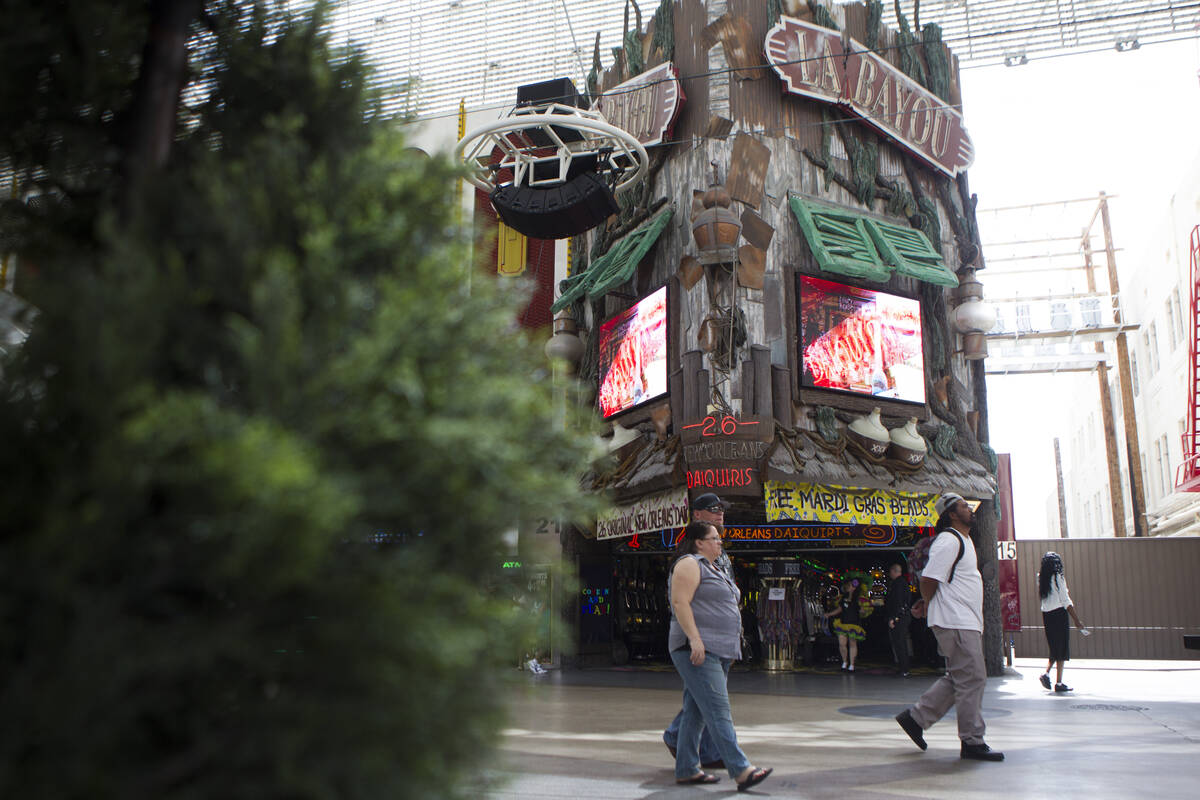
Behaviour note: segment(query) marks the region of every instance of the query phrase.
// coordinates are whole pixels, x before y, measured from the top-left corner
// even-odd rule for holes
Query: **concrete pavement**
[[[930,749],[921,753],[892,719],[936,678],[931,674],[901,680],[890,675],[734,672],[730,680],[731,701],[740,742],[755,765],[775,767],[772,777],[742,796],[723,769],[721,783],[708,787],[675,786],[672,763],[660,733],[679,708],[681,686],[673,671],[621,669],[556,672],[530,679],[527,692],[519,700],[498,761],[479,794],[490,799],[657,800],[732,796],[817,799],[950,798],[1152,798],[1164,800],[1200,797],[1200,662],[1069,661],[1066,680],[1076,691],[1063,696],[1046,692],[1036,680],[1045,662],[1019,659],[1004,677],[990,679],[984,704],[988,743],[1006,753],[1005,763],[962,762],[952,714],[925,733]]]

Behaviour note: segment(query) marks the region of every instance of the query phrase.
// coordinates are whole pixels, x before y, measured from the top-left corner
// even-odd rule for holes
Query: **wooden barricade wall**
[[[1152,659],[1200,659],[1200,652],[1183,648],[1183,634],[1200,634],[1200,538],[1190,538],[1057,539],[1017,541],[1022,630],[1015,634],[1005,633],[1005,642],[1012,636],[1017,657],[1045,657],[1047,652],[1039,601],[1037,576],[1042,556],[1049,550],[1061,554],[1071,598],[1082,621],[1094,632],[1087,638],[1072,630],[1070,648],[1071,658]]]

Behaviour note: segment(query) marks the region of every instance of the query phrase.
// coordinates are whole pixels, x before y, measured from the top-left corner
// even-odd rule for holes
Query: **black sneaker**
[[[998,762],[1004,760],[1004,753],[992,750],[986,743],[972,744],[963,743],[961,747],[960,756],[963,759],[969,759]]]
[[[1043,673],[1039,678],[1041,685],[1047,690],[1051,690],[1052,688],[1048,673]]]
[[[923,732],[919,724],[915,722],[909,710],[906,709],[894,718],[905,732],[919,748],[924,752],[927,748],[927,744],[923,736]]]
[[[1058,693],[1063,693],[1067,692],[1072,691],[1072,688],[1062,683],[1056,683],[1054,687],[1054,691]]]

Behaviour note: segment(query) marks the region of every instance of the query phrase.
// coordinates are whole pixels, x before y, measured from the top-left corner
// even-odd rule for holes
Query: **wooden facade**
[[[927,90],[940,89],[947,107],[961,107],[956,60],[928,26],[921,40],[882,28],[878,2],[847,6],[810,2],[763,3],[752,0],[665,0],[651,21],[637,29],[632,19],[625,46],[610,69],[594,74],[593,93],[621,83],[665,61],[675,64],[687,99],[668,143],[651,148],[650,176],[620,216],[573,242],[576,268],[583,269],[664,204],[674,207],[675,216],[625,287],[574,306],[582,330],[591,330],[658,286],[671,286],[670,389],[670,425],[653,405],[622,415],[620,423],[641,433],[640,440],[622,450],[618,469],[590,477],[595,490],[608,490],[619,503],[680,483],[687,468],[678,436],[683,425],[707,413],[773,418],[774,437],[761,471],[764,479],[936,494],[951,490],[982,502],[978,547],[981,566],[995,559],[995,457],[988,445],[983,363],[966,360],[951,320],[956,290],[895,273],[869,287],[920,300],[927,399],[922,409],[877,399],[804,392],[798,386],[797,321],[794,288],[797,274],[839,279],[822,271],[788,202],[791,195],[923,232],[952,273],[969,274],[984,267],[966,173],[951,178],[838,105],[786,92],[778,73],[765,63],[764,40],[776,22],[770,8],[863,43],[898,68],[917,73]],[[850,420],[880,405],[887,428],[898,428],[915,415],[929,444],[928,458],[917,470],[867,458],[828,438],[832,425],[841,437]],[[691,231],[700,198],[715,178],[733,199],[730,209],[743,223],[737,258],[721,264],[699,252]],[[1000,670],[999,602],[994,576],[985,583],[986,646],[990,672]],[[595,342],[580,371],[583,380],[595,380]],[[754,497],[743,499],[742,514],[755,517]],[[714,347],[714,320],[720,320],[718,346]],[[672,37],[654,29],[670,23]],[[731,355],[727,342],[744,339]]]

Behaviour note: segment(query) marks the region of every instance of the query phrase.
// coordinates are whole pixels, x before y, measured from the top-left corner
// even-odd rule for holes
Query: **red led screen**
[[[921,317],[919,301],[874,290],[857,288],[807,276],[798,276],[800,349],[802,367],[801,386],[918,403],[925,403]]]
[[[599,330],[599,406],[603,417],[608,418],[667,394],[667,290],[664,286],[641,300],[629,309],[603,323]]]

